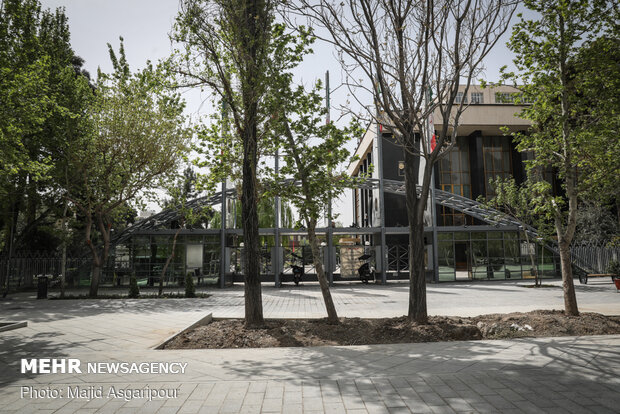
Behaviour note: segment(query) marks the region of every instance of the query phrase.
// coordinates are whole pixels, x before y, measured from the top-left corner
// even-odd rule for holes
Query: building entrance
[[[471,272],[470,250],[468,241],[457,241],[454,246],[455,246],[455,273],[456,280],[469,280]]]

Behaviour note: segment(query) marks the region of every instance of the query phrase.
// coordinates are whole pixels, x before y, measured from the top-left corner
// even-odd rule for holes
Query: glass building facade
[[[439,232],[438,236],[439,268],[439,281],[476,280],[496,280],[525,279],[534,278],[535,273],[532,267],[532,256],[539,276],[545,278],[552,278],[560,275],[559,257],[549,250],[540,245],[527,242],[519,231],[476,231]]]
[[[516,116],[522,105],[515,105],[510,98],[515,91],[508,87],[494,87],[487,89],[475,87],[467,94],[459,93],[457,102],[470,102],[459,123],[459,134],[449,153],[442,156],[434,168],[434,185],[436,189],[473,200],[489,199],[497,194],[491,180],[513,178],[518,185],[526,178],[524,163],[531,155],[517,151],[510,135],[506,134],[504,128],[512,132],[528,130],[529,124]],[[466,213],[467,209],[455,198],[455,202],[444,202],[435,206],[438,237],[438,281],[532,279],[537,272],[540,277],[558,277],[561,275],[558,256],[542,244],[527,242],[518,223],[498,227],[483,220],[483,216]],[[374,160],[373,178],[378,178],[376,171],[382,170],[384,180],[404,182],[403,174],[393,173],[404,169],[403,148],[392,139],[389,126],[375,129],[371,127],[358,146],[358,161],[349,165],[349,173],[354,177],[367,170]],[[387,246],[387,271],[393,274],[405,274],[408,268],[408,235],[401,228],[407,226],[406,207],[403,196],[384,192],[385,226]],[[355,190],[354,221],[364,227],[369,226],[364,219],[373,213],[363,200],[364,190]],[[428,274],[433,274],[431,222],[425,218],[425,262]],[[553,183],[553,174],[546,174],[544,178]],[[378,142],[381,142],[381,160],[377,164],[379,157]],[[378,237],[374,236],[373,244],[378,245]],[[378,199],[379,190],[375,190],[374,198]],[[438,113],[434,118],[437,126]]]
[[[215,284],[219,278],[220,266],[220,236],[207,234],[199,235],[178,234],[173,252],[173,244],[174,234],[167,234],[163,235],[134,235],[126,245],[116,247],[114,259],[114,272],[115,284],[126,285],[131,274],[135,273],[139,286],[157,286],[167,260],[171,258],[164,277],[164,286],[178,286],[183,285],[185,276],[188,272],[194,273],[197,284]]]

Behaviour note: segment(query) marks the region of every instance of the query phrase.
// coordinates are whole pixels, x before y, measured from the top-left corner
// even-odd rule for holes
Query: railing
[[[408,261],[409,250],[409,246],[405,244],[399,245],[387,246],[388,258],[387,272],[405,273],[409,271]]]
[[[580,243],[571,246],[571,255],[573,259],[578,258],[580,262],[584,263],[591,271],[598,273],[605,273],[609,264],[612,260],[620,261],[620,246],[614,246],[604,243]]]
[[[244,265],[243,261],[244,249],[243,247],[229,247],[230,255],[230,260],[228,273],[244,274]],[[267,274],[272,273],[271,247],[260,247],[260,274]]]
[[[6,284],[6,276],[9,275],[9,279],[8,284],[11,289],[31,288],[36,286],[36,276],[49,276],[51,285],[55,286],[59,284],[62,271],[62,258],[57,256],[46,256],[38,252],[27,252],[27,253],[12,257],[10,260],[6,257],[0,257],[0,281]],[[90,258],[66,258],[66,268],[65,283],[69,286],[79,286],[81,279],[88,278],[90,273],[90,266],[91,262]]]
[[[10,276],[9,285],[12,290],[36,287],[36,278],[39,274],[48,276],[52,287],[58,287],[61,275],[62,257],[44,252],[20,252],[12,257],[9,262],[8,257],[0,257],[0,282],[6,282],[7,271]],[[611,260],[620,260],[620,246],[613,246],[606,244],[584,243],[571,246],[572,259],[590,272],[605,273]],[[336,258],[333,271],[340,274],[342,278],[357,277],[357,269],[361,264],[358,259],[361,254],[372,252],[374,261],[375,246],[335,246]],[[87,286],[90,280],[91,260],[88,256],[80,258],[67,258],[65,282],[68,287]],[[409,271],[408,260],[409,247],[405,244],[387,245],[387,271],[393,274],[405,274]],[[116,262],[117,268],[102,269],[101,282],[115,285],[122,273],[128,273],[132,269],[119,269]],[[306,274],[313,274],[315,270],[312,261],[310,246],[297,246],[294,254],[302,256]],[[219,254],[213,254],[203,270],[202,277],[217,277],[219,273]],[[231,248],[230,272],[242,273],[242,248]],[[261,248],[261,274],[268,274],[272,272],[271,247]],[[296,262],[300,264],[301,260],[293,257],[291,248],[283,247],[281,256],[284,260],[284,266],[280,269],[285,273],[291,273],[290,263]],[[160,274],[149,267],[148,276],[158,278]],[[169,284],[174,278],[170,266],[166,280]],[[129,281],[126,276],[122,284]]]

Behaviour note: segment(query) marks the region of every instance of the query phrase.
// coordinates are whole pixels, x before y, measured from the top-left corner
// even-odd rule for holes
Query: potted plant
[[[606,270],[607,273],[611,274],[612,281],[614,282],[617,289],[618,290],[620,290],[620,263],[616,260],[611,260],[608,264]]]

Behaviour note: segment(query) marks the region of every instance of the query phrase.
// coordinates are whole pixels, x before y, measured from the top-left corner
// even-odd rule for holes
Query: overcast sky
[[[142,67],[147,60],[156,61],[169,55],[172,50],[168,36],[178,9],[178,0],[40,0],[44,8],[65,7],[72,36],[71,43],[75,52],[85,60],[85,67],[94,78],[98,67],[107,72],[112,70],[106,43],[111,43],[117,50],[119,42],[119,36],[123,36],[128,61],[133,69]],[[331,88],[335,88],[341,83],[341,72],[331,45],[318,43],[313,47],[315,55],[307,58],[301,66],[297,80],[308,84],[319,78],[323,79],[326,70],[330,70]],[[512,57],[505,44],[509,37],[508,32],[487,58],[485,79],[489,81],[498,81],[500,66],[511,65]],[[188,104],[188,115],[195,115],[209,110],[209,105],[202,105],[203,97],[195,90],[184,94]],[[334,211],[342,214],[339,220],[346,225],[352,223],[352,209],[349,190]],[[346,101],[346,89],[342,88],[332,95],[332,109]],[[339,114],[332,110],[332,119],[336,119]],[[351,150],[355,148],[355,143],[351,143]]]

